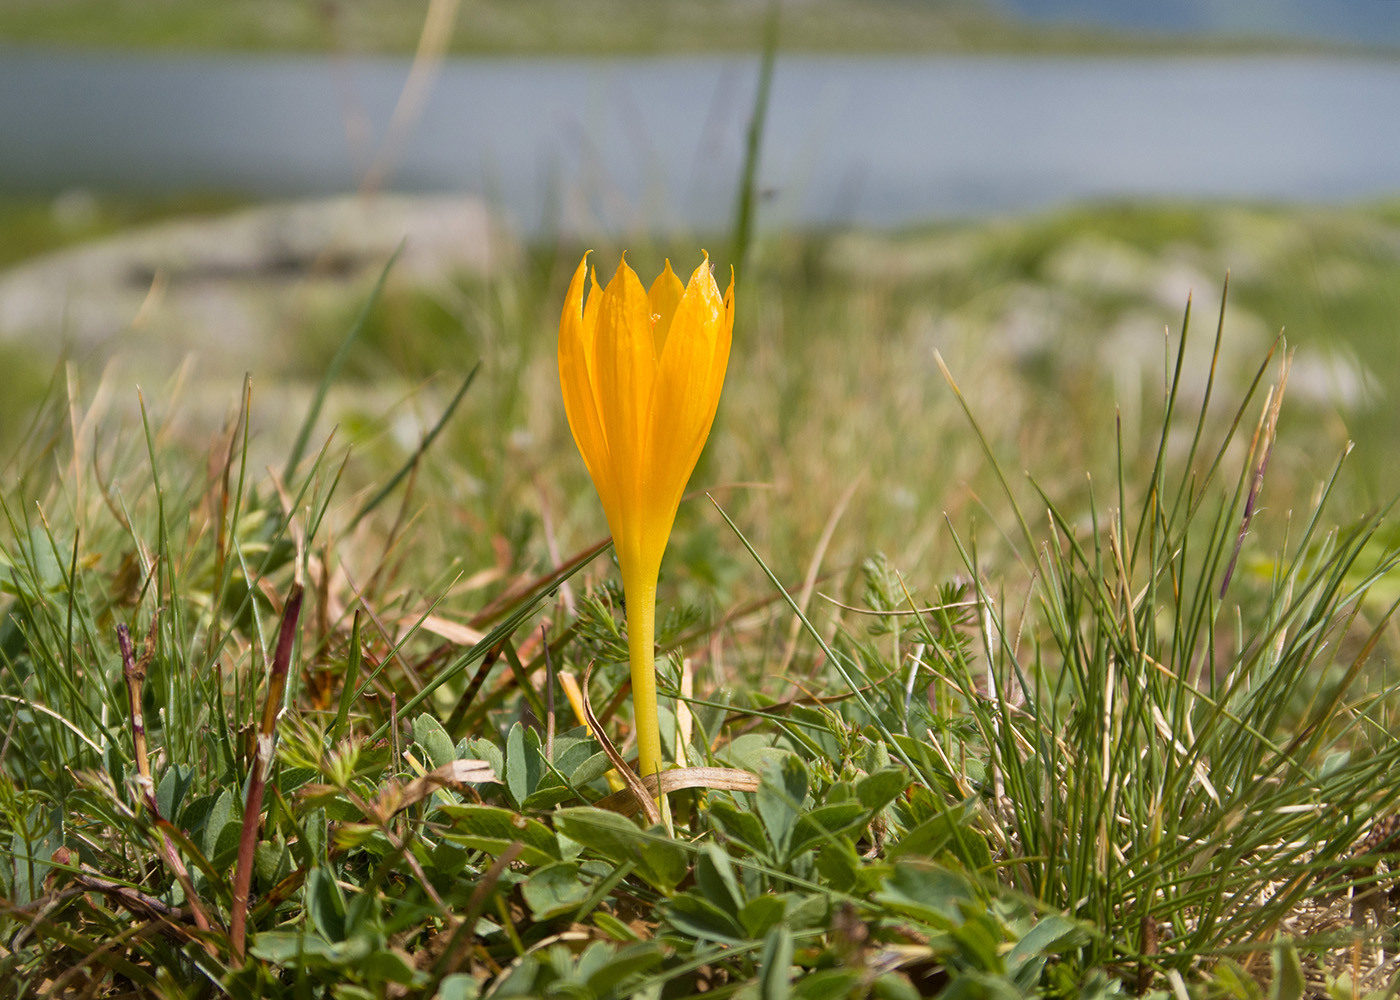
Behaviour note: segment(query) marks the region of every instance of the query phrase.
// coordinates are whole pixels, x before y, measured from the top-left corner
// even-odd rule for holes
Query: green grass
[[[754,790],[695,787],[670,795],[672,833],[615,811],[606,752],[574,719],[559,677],[583,678],[605,733],[626,753],[630,724],[620,598],[597,504],[564,424],[551,350],[572,249],[537,249],[493,280],[464,279],[450,296],[366,277],[357,302],[309,317],[285,372],[255,370],[251,397],[225,378],[230,420],[191,416],[156,383],[142,397],[76,366],[24,409],[0,490],[0,979],[15,996],[650,996],[1187,995],[1294,1000],[1306,991],[1358,997],[1389,984],[1393,929],[1384,867],[1397,845],[1376,835],[1396,814],[1396,536],[1376,498],[1392,485],[1384,395],[1343,404],[1309,394],[1307,368],[1318,351],[1386,351],[1384,288],[1394,281],[1393,212],[1180,207],[1100,208],[980,227],[759,240],[742,276],[735,346],[719,420],[678,521],[662,579],[663,736],[669,756],[756,776]],[[1276,392],[1295,342],[1274,335],[1296,313],[1303,328],[1280,409]],[[1218,277],[1236,267],[1217,340]],[[276,738],[275,764],[258,771],[259,738]],[[651,272],[663,248],[637,247],[630,260]],[[1185,322],[1182,276],[1203,281]]]
[[[186,50],[414,53],[429,6],[428,0],[349,0],[330,4],[307,0],[228,0],[214,5],[192,0],[10,0],[0,7],[0,41],[33,44]],[[1328,49],[1326,45],[1267,39],[1206,40],[1123,34],[1104,30],[1023,25],[1001,16],[994,6],[970,0],[915,4],[902,0],[808,0],[783,17],[783,46],[786,51],[897,53],[966,52],[1065,53],[1231,52]],[[585,5],[566,0],[460,0],[451,45],[454,53],[491,55],[638,54],[751,51],[761,48],[767,4],[756,0],[593,0]]]

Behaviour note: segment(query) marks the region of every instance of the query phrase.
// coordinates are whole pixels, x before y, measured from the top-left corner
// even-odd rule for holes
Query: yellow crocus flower
[[[727,367],[733,323],[733,276],[722,300],[706,257],[684,288],[668,263],[647,293],[624,257],[607,287],[600,289],[595,274],[585,303],[586,254],[570,282],[561,318],[558,351],[562,395],[571,430],[601,500],[611,533],[624,585],[639,773],[643,776],[661,771],[661,757],[654,661],[655,592],[660,566],[682,495],[712,426]]]

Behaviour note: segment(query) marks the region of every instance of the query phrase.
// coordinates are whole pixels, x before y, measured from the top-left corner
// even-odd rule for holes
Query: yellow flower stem
[[[656,685],[654,643],[656,579],[643,571],[640,575],[635,572],[624,577],[630,666],[639,775],[659,774],[662,762]]]

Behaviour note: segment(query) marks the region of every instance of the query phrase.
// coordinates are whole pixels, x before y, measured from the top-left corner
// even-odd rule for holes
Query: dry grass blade
[[[437,768],[407,783],[389,782],[372,807],[375,815],[382,821],[426,798],[438,789],[471,784],[499,783],[501,781],[488,761],[459,759]]]
[[[652,791],[647,788],[608,739],[592,708],[588,695],[589,682],[592,668],[591,663],[586,671],[580,694],[587,723],[594,736],[627,786],[622,794],[633,796],[639,810],[645,815],[649,823],[654,825],[661,823],[661,816]]]
[[[655,797],[686,789],[703,788],[715,790],[753,792],[758,790],[760,780],[757,774],[739,769],[707,767],[691,767],[668,770],[638,780],[647,794],[641,797],[649,803]],[[637,794],[630,787],[595,802],[594,806],[630,816],[639,810]]]
[[[1269,392],[1250,447],[1250,462],[1258,453],[1259,459],[1253,471],[1245,507],[1234,548],[1220,586],[1219,593],[1222,600],[1227,591],[1256,510],[1256,505],[1277,435],[1277,423],[1292,361],[1292,351],[1283,358],[1278,384]]]
[[[864,477],[860,475],[854,478],[842,494],[829,516],[814,549],[798,598],[798,603],[804,613],[808,611],[818,580],[822,563],[838,524]],[[779,676],[785,676],[797,651],[802,625],[801,620],[794,615],[790,623],[784,655],[777,672]]]

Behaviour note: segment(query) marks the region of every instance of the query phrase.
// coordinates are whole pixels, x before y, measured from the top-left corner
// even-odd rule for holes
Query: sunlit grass
[[[413,54],[429,5],[428,0],[360,0],[354,3],[325,4],[307,0],[230,0],[214,5],[188,0],[10,0],[0,8],[0,41],[17,43],[114,48],[219,51],[291,51]],[[1289,40],[1234,38],[1207,40],[1122,32],[1084,26],[1025,25],[1007,17],[993,5],[969,0],[935,4],[915,4],[894,0],[810,0],[784,16],[783,45],[786,51],[888,53],[1006,52],[1053,53],[1316,50],[1327,46]],[[457,5],[453,50],[465,54],[522,55],[609,55],[751,51],[761,48],[768,4],[751,0],[710,0],[700,4],[626,0],[595,0],[585,6],[565,0],[462,0]]]

